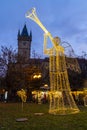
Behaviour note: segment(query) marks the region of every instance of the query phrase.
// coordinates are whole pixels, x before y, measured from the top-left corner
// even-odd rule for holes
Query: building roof
[[[21,36],[27,36],[25,37],[29,36],[27,29],[26,24],[25,24],[22,31]]]

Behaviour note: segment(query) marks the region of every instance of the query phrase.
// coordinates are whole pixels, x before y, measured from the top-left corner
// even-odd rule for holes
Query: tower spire
[[[27,24],[25,24],[22,31],[21,36],[25,36],[28,37],[29,36],[28,31],[26,25]]]
[[[18,31],[18,36],[20,36],[20,28]]]

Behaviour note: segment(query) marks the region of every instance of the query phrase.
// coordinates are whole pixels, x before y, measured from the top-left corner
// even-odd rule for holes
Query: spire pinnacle
[[[27,29],[26,24],[25,24],[22,31],[21,36],[29,36]]]

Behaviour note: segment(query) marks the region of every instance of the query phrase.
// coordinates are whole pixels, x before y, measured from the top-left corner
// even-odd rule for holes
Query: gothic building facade
[[[32,43],[31,45],[32,39],[32,34],[31,30],[29,34],[28,31],[26,24],[25,24],[21,32],[20,31],[19,29],[18,33],[18,37],[17,35],[18,43],[18,55],[21,56],[21,57],[23,61],[22,64],[23,62],[23,67],[25,72],[26,70],[29,74],[30,76],[30,70],[31,72],[32,70],[31,74],[32,73],[31,75],[37,73],[41,73],[41,74],[45,81],[46,80],[49,78],[45,78],[48,74],[49,69],[48,71],[49,62],[48,58],[42,59],[33,57],[32,59],[31,56],[31,49]]]

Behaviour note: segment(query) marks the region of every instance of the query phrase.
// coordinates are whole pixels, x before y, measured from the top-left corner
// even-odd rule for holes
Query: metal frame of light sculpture
[[[36,14],[35,8],[32,9],[26,13],[26,17],[32,20],[38,24],[45,33],[44,36],[44,53],[48,55],[49,55],[49,66],[50,82],[50,90],[49,94],[50,100],[49,113],[52,114],[56,115],[58,114],[63,115],[67,114],[71,114],[79,112],[79,110],[75,102],[71,93],[71,91],[69,83],[67,71],[66,66],[66,64],[64,52],[64,48],[61,46],[60,45],[60,39],[57,37],[53,38],[52,36],[43,25],[40,21]],[[52,48],[48,48],[47,45],[47,41],[48,37],[50,39],[52,44]]]
[[[78,61],[78,57],[76,56],[74,51],[70,43],[69,43],[65,41],[64,41],[60,43],[62,44],[61,45],[64,49],[66,59],[66,63],[67,69],[68,69],[75,72],[79,74],[81,73],[81,71]]]

